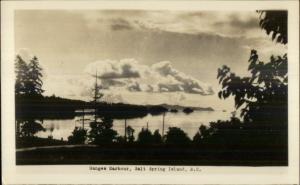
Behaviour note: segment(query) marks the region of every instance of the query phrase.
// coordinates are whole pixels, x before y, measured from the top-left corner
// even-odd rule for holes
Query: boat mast
[[[163,120],[162,124],[163,122],[162,129],[162,137],[164,137],[164,133],[165,121],[165,112],[163,112]]]
[[[94,99],[94,117],[95,121],[94,119],[95,123],[97,120],[96,114],[97,102],[97,94],[98,90],[97,79],[97,71],[96,69],[95,83]]]
[[[126,143],[127,141],[127,121],[125,117],[125,126],[124,124],[125,128],[124,130],[125,130],[124,136],[125,140]]]

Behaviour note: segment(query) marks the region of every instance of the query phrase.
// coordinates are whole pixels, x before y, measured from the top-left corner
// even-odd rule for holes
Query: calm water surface
[[[229,119],[231,115],[229,112],[217,111],[195,111],[187,115],[183,112],[173,113],[168,112],[165,116],[165,134],[169,127],[178,127],[184,130],[188,135],[191,139],[196,133],[200,125],[209,125],[209,122],[214,121],[221,120],[225,120]],[[44,120],[42,125],[47,131],[37,133],[36,136],[46,138],[51,135],[55,139],[60,139],[67,140],[72,133],[75,127],[82,127],[83,125],[81,120],[81,116],[68,120]],[[136,139],[141,129],[147,127],[147,121],[148,123],[148,128],[152,131],[159,129],[161,134],[162,128],[163,116],[159,115],[153,116],[149,114],[145,117],[141,118],[127,119],[127,125],[130,126],[135,130],[134,134]],[[125,120],[115,119],[113,122],[113,128],[117,131],[119,135],[124,135],[124,126]],[[89,130],[89,121],[85,121],[84,127]],[[85,119],[93,119],[93,116],[89,115],[85,115]]]

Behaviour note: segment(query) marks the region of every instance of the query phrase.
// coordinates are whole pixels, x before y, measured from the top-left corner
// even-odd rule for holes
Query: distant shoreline
[[[159,115],[168,112],[176,113],[181,112],[188,114],[194,111],[214,111],[214,109],[210,107],[200,107],[173,105],[164,104],[152,105],[140,105],[120,103],[115,103],[97,102],[96,104],[93,102],[88,102],[80,100],[75,100],[52,96],[51,97],[37,96],[39,97],[21,96],[17,96],[16,99],[16,117],[22,117],[43,118],[55,118],[68,119],[84,113],[77,110],[92,109],[97,109],[96,112],[98,115],[105,116],[113,118],[122,118],[120,119],[129,118],[127,119],[134,118],[143,117],[149,114],[154,115]],[[95,112],[89,112],[83,114],[90,114]]]

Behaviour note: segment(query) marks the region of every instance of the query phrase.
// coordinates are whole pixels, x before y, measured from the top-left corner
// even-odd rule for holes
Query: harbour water
[[[178,127],[185,131],[191,139],[196,133],[201,125],[208,125],[212,121],[222,120],[226,120],[230,118],[231,114],[229,112],[219,111],[195,111],[189,114],[186,114],[182,112],[174,113],[169,112],[165,114],[164,123],[164,133],[166,134],[169,127]],[[73,119],[49,119],[43,120],[42,126],[45,128],[45,131],[41,131],[35,134],[39,137],[46,138],[50,136],[56,139],[60,139],[67,140],[72,133],[75,127],[83,127],[89,130],[90,128],[89,124],[93,119],[93,115],[84,115],[85,122],[82,121],[82,116],[77,116]],[[163,115],[153,115],[149,114],[143,118],[139,118],[127,119],[126,122],[127,126],[131,126],[135,130],[134,135],[136,139],[138,135],[142,128],[147,128],[153,132],[158,128],[160,133],[162,132],[163,122]],[[125,120],[123,119],[113,119],[113,129],[117,131],[119,135],[124,136]]]

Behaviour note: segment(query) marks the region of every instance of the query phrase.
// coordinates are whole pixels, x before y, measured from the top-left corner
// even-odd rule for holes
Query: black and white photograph
[[[287,11],[282,10],[249,12],[183,11],[109,10],[70,11],[52,10],[16,10],[15,15],[15,49],[16,53],[15,66],[16,78],[15,82],[16,118],[16,164],[152,164],[173,165],[287,165],[287,130],[288,58]]]
[[[95,165],[101,168],[101,165],[139,166],[142,171],[144,166],[167,166],[175,171],[184,166],[238,167],[289,167],[291,163],[290,137],[296,137],[288,130],[300,121],[294,117],[290,119],[290,78],[299,78],[296,73],[290,74],[291,63],[300,63],[294,59],[290,62],[290,46],[291,41],[295,47],[295,42],[289,35],[290,10],[286,8],[259,8],[246,10],[196,9],[141,8],[132,6],[133,8],[62,8],[22,8],[13,10],[13,55],[5,63],[11,63],[14,78],[6,82],[13,86],[13,121],[4,123],[14,127],[13,140],[11,144],[16,167],[38,166],[57,165]],[[298,85],[293,89],[298,93]]]

